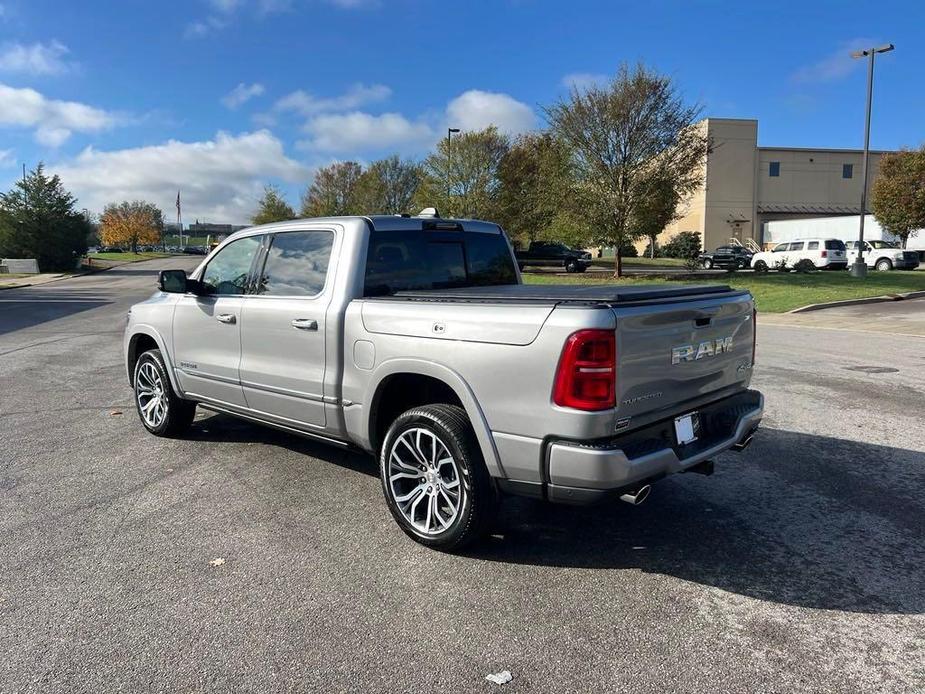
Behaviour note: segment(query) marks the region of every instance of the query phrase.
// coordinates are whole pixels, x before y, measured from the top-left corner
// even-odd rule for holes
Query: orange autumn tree
[[[101,243],[106,246],[130,247],[133,252],[137,252],[138,244],[151,245],[160,243],[164,226],[162,211],[155,205],[145,201],[138,200],[107,204],[100,220],[99,232]]]

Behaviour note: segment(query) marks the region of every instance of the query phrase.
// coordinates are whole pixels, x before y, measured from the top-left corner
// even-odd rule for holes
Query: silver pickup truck
[[[162,270],[157,293],[131,308],[124,340],[124,358],[141,421],[153,435],[180,436],[191,426],[197,406],[377,455],[386,503],[399,526],[416,541],[439,549],[454,550],[487,532],[503,495],[517,493],[555,502],[586,503],[613,496],[638,504],[648,495],[651,483],[673,472],[712,472],[712,459],[723,450],[745,448],[763,416],[763,397],[748,387],[754,362],[755,312],[750,293],[719,286],[523,285],[507,235],[494,223],[426,216],[378,216],[299,220],[241,230],[216,248],[189,277],[181,270]]]

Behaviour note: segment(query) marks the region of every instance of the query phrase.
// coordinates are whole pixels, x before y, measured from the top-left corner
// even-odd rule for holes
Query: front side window
[[[803,250],[804,246],[804,242],[795,242],[790,244],[789,250],[792,251],[799,251]]]
[[[208,294],[217,295],[233,295],[244,294],[247,289],[247,281],[253,260],[261,241],[261,236],[250,236],[235,241],[227,245],[210,260],[203,273],[201,280]]]
[[[314,296],[320,293],[324,286],[334,239],[333,231],[297,231],[277,234],[273,236],[257,287],[256,294],[275,296]]]
[[[773,161],[769,163],[769,177],[780,177],[780,162]]]
[[[787,251],[788,247],[788,243],[781,243],[783,244],[778,244],[773,250],[773,252],[780,252]]]

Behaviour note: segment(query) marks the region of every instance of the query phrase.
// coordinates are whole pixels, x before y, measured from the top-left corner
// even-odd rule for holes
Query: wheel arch
[[[165,346],[165,342],[160,334],[153,327],[142,325],[134,327],[133,331],[126,344],[126,366],[129,384],[134,387],[134,369],[138,359],[142,353],[151,349],[159,349],[168,371],[168,377],[175,393],[182,393],[175,375],[170,354]]]
[[[435,362],[412,359],[395,359],[381,363],[370,383],[365,401],[368,405],[363,424],[365,430],[363,437],[373,452],[377,451],[388,427],[395,418],[408,409],[422,405],[443,403],[460,405],[465,411],[472,426],[488,471],[494,477],[505,477],[486,418],[470,387],[458,373],[446,366]]]

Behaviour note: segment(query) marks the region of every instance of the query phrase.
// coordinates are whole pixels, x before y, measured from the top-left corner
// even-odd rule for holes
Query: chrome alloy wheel
[[[390,491],[402,515],[419,533],[431,536],[442,533],[452,525],[459,514],[462,500],[459,468],[448,448],[432,431],[422,428],[415,428],[404,431],[395,441],[390,448],[388,470]]]
[[[149,361],[142,364],[136,377],[136,396],[140,412],[146,424],[152,428],[157,428],[163,423],[167,415],[168,407],[168,398],[161,375],[153,363]]]

